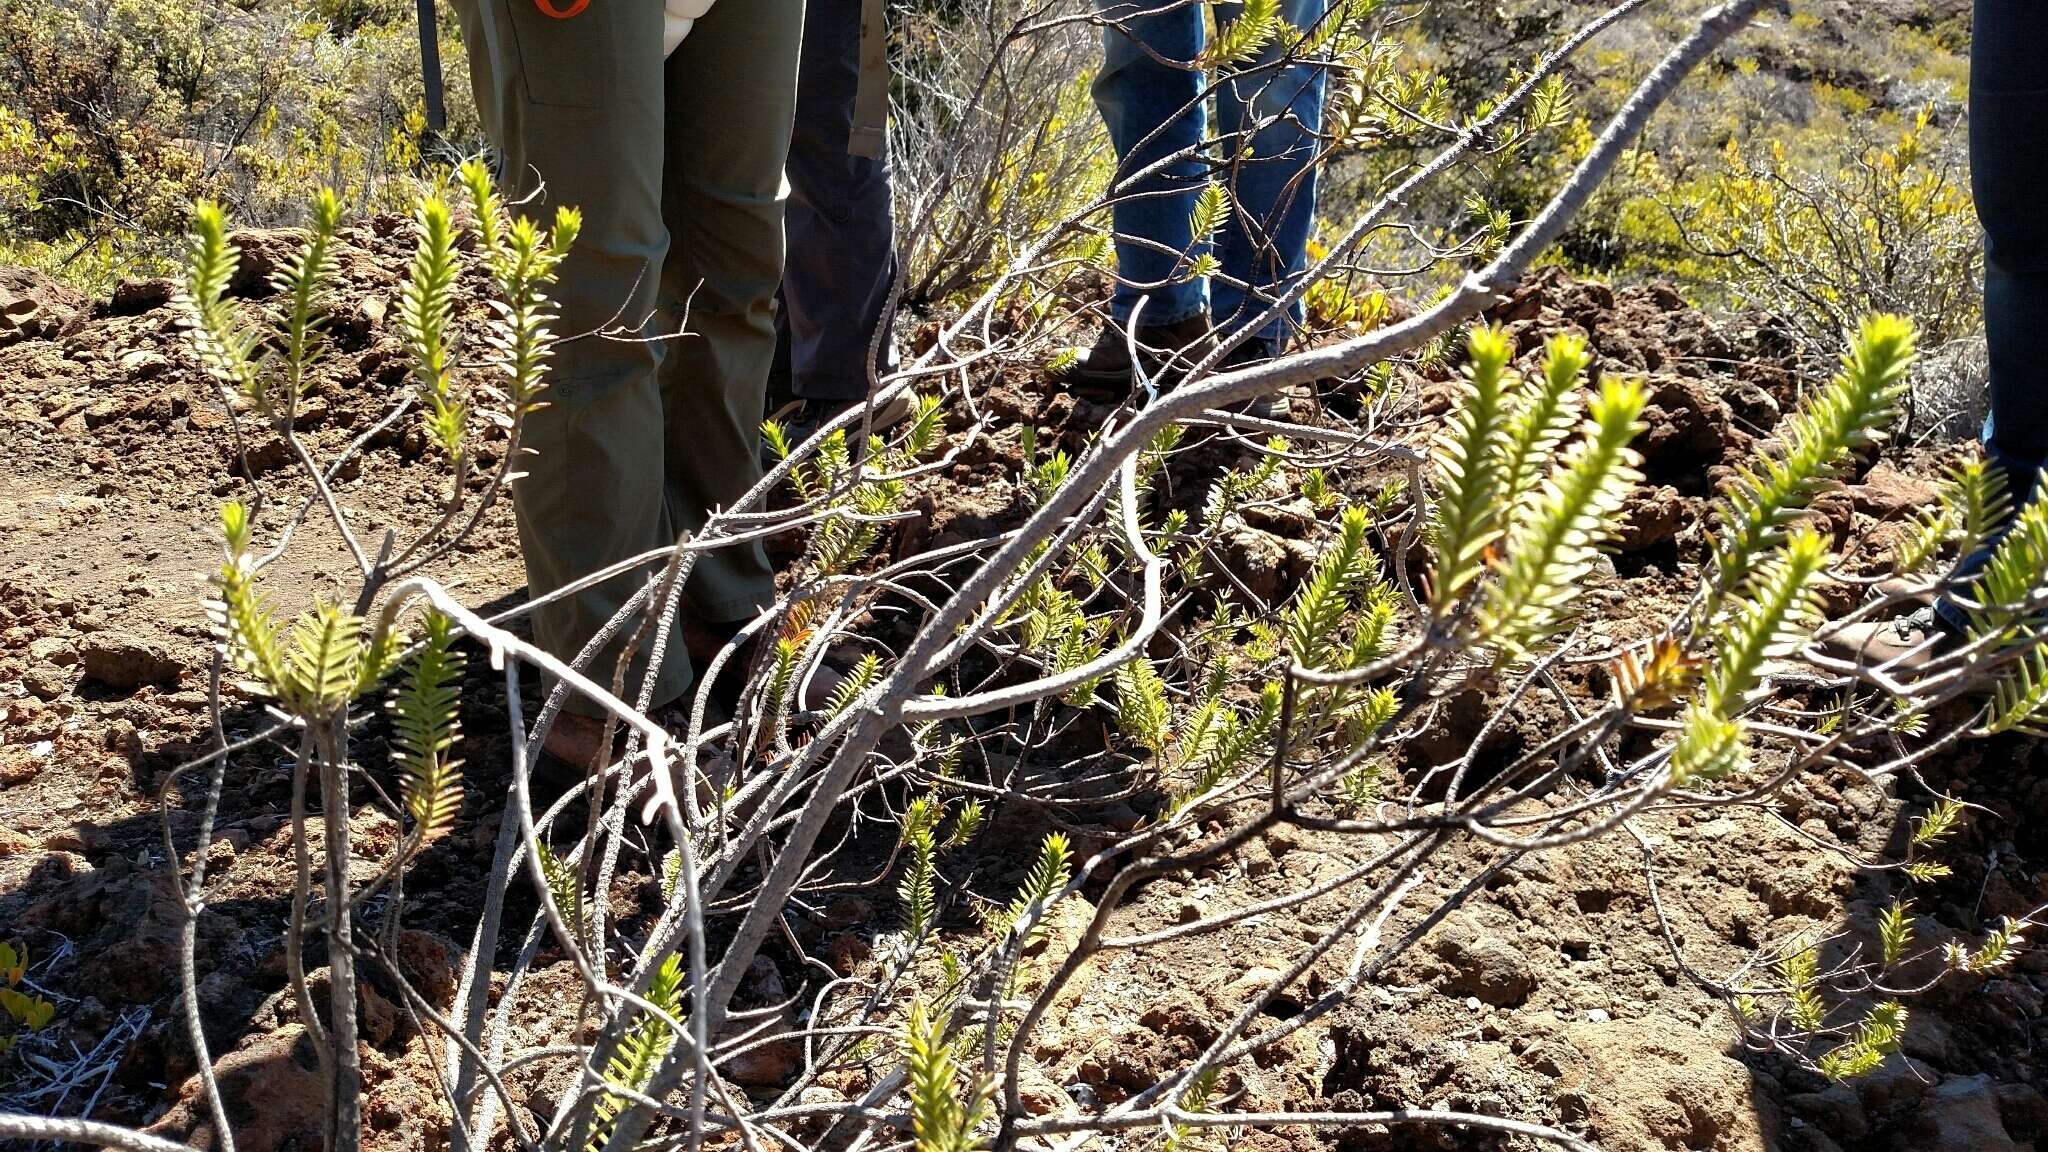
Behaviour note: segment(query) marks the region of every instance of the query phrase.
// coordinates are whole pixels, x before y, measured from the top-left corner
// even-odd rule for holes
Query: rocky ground
[[[1219,1107],[1241,1110],[1453,1107],[1564,1126],[1615,1150],[2000,1152],[2033,1146],[2048,1129],[2048,1101],[2032,1039],[2048,989],[2048,952],[2029,948],[2007,974],[1951,981],[1916,1003],[1904,1053],[1861,1082],[1835,1087],[1779,1057],[1745,1051],[1725,1008],[1690,975],[1723,976],[1800,931],[1864,941],[1898,882],[1856,872],[1816,840],[1871,859],[1897,855],[1904,819],[1925,805],[1925,790],[1832,776],[1799,781],[1767,806],[1643,817],[1629,832],[1506,868],[1364,994],[1225,1079]],[[0,272],[0,934],[28,946],[33,980],[61,1009],[51,1033],[0,1059],[0,1104],[194,1132],[192,1057],[177,1016],[176,923],[156,805],[174,767],[208,742],[202,577],[219,562],[213,510],[241,488],[220,406],[180,340],[163,282],[126,283],[108,300],[85,300],[23,273]],[[1633,500],[1613,582],[1590,590],[1623,640],[1681,600],[1700,552],[1699,511],[1715,485],[1795,399],[1801,382],[1768,325],[1709,319],[1663,288],[1618,289],[1543,276],[1498,311],[1530,347],[1564,326],[1586,332],[1606,369],[1646,373],[1653,389],[1646,486]],[[248,1152],[313,1146],[319,1086],[285,989],[280,936],[291,872],[285,767],[271,751],[235,761],[212,863],[221,885],[197,929],[204,1020]],[[1343,893],[1179,944],[1098,959],[1033,1048],[1026,1093],[1037,1110],[1114,1101],[1178,1067],[1288,956],[1347,907]],[[1978,804],[1946,856],[1955,876],[1916,894],[1922,941],[1965,938],[2048,901],[2048,794],[2036,745],[2017,738],[1961,747],[1926,770],[1926,782]],[[444,1003],[501,812],[505,719],[485,689],[470,694],[467,797],[459,824],[407,876],[408,928],[394,950],[406,977]],[[403,382],[386,313],[407,242],[390,219],[349,235],[332,358],[305,421],[329,453],[370,427]],[[1303,888],[1375,852],[1372,842],[1294,833],[1261,844],[1205,874],[1146,888],[1113,930],[1151,930]],[[391,996],[366,990],[369,1148],[437,1148],[440,1124],[426,1048]],[[1852,570],[1874,569],[1904,514],[1929,499],[1932,457],[1874,460],[1818,506]],[[929,513],[904,548],[980,532],[1016,513],[1014,434],[1004,432],[918,494]],[[340,498],[372,524],[410,525],[438,479],[413,431],[377,435],[360,471],[340,479]],[[874,936],[894,928],[893,881],[797,920],[804,949],[856,967]],[[480,603],[518,596],[521,582],[509,514],[503,509],[437,573]],[[1028,421],[1076,441],[1103,413],[1020,375],[991,383],[986,400],[1001,429]],[[1260,1149],[1501,1147],[1470,1134],[1250,1131],[1227,1142]],[[1283,589],[1305,566],[1285,524],[1248,525],[1230,544],[1244,571]],[[274,586],[308,599],[344,555],[316,519]],[[1444,858],[1406,905],[1425,908],[1487,862],[1476,846]],[[982,850],[997,888],[1043,828],[996,828]],[[1454,754],[1471,737],[1471,708],[1454,701],[1414,755]],[[255,442],[250,457],[281,508],[296,500],[278,445]],[[786,950],[771,957],[759,982],[795,991],[807,969]],[[352,833],[374,850],[397,833],[388,817],[365,810]],[[196,822],[196,792],[168,786],[173,831]],[[1417,417],[1443,410],[1448,386],[1419,380]],[[554,1027],[541,996],[521,1027],[537,1037]],[[770,1091],[789,1067],[764,1061],[749,1087]],[[622,879],[624,904],[652,898],[645,875]],[[1074,932],[1088,910],[1074,902],[1052,932]],[[282,241],[251,237],[257,272]],[[1343,975],[1336,966],[1307,977],[1309,994]],[[256,723],[246,707],[229,716],[230,735]]]

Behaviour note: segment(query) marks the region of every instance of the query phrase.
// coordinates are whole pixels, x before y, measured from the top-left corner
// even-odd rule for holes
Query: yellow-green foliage
[[[911,1003],[902,1044],[903,1055],[908,1071],[911,1124],[916,1152],[976,1152],[987,1144],[977,1130],[990,1115],[991,1086],[981,1079],[969,1082],[947,1037],[947,1020],[933,1018],[922,999]]]
[[[636,1091],[645,1087],[673,1045],[676,1035],[669,1019],[682,1019],[684,972],[681,957],[672,953],[661,963],[646,993],[646,1000],[659,1007],[668,1018],[645,1010],[625,1036],[607,1066],[605,1077],[609,1084]],[[594,1107],[595,1123],[588,1147],[593,1152],[604,1147],[616,1119],[630,1102],[624,1095],[609,1093],[600,1096]]]
[[[1817,1066],[1828,1079],[1838,1082],[1874,1071],[1886,1057],[1900,1049],[1907,1017],[1907,1010],[1896,1001],[1887,1001],[1872,1008],[1860,1023],[1849,1041],[1822,1055]]]
[[[1685,708],[1671,754],[1669,777],[1674,785],[1721,778],[1748,765],[1747,730],[1741,715],[1751,706],[1766,663],[1805,642],[1820,617],[1815,585],[1829,559],[1827,544],[1808,526],[1793,526],[1800,512],[1856,446],[1868,443],[1892,421],[1916,347],[1914,325],[1897,316],[1877,316],[1864,321],[1830,385],[1809,395],[1782,427],[1783,450],[1740,469],[1716,510],[1711,552],[1715,560],[1698,620],[1709,651],[1699,689]]]
[[[1455,627],[1468,598],[1478,592],[1473,639],[1496,650],[1500,662],[1520,661],[1567,624],[1576,587],[1587,577],[1598,549],[1612,537],[1624,494],[1639,478],[1631,445],[1647,395],[1639,383],[1609,380],[1588,407],[1576,391],[1590,358],[1582,340],[1562,335],[1548,342],[1542,371],[1529,378],[1510,369],[1514,340],[1499,328],[1474,329],[1460,403],[1434,444],[1435,477],[1432,525],[1436,554],[1429,607],[1443,626]],[[1591,417],[1577,427],[1582,408]]]
[[[1690,291],[1708,303],[1760,305],[1797,324],[1803,336],[1818,341],[1840,338],[1859,315],[1880,310],[1910,314],[1933,344],[1969,333],[1978,322],[1979,239],[1956,129],[1936,124],[1925,111],[1911,118],[1884,117],[1873,127],[1852,106],[1833,111],[1823,102],[1821,113],[1801,129],[1765,137],[1732,136],[1716,156],[1681,172],[1648,152],[1634,157],[1609,197],[1634,194],[1614,225],[1624,267],[1678,276]]]
[[[428,150],[411,3],[406,0],[315,0],[311,3],[222,4],[196,0],[80,0],[0,5],[0,261],[41,267],[96,293],[121,276],[170,272],[187,204],[200,197],[216,199],[253,224],[303,223],[305,188],[327,184],[350,210],[396,210],[410,194],[407,185]],[[440,8],[451,135],[466,150],[480,142],[469,98],[463,47],[447,6]]]
[[[461,802],[460,761],[452,752],[460,736],[459,685],[464,658],[453,650],[454,633],[451,620],[439,612],[428,613],[420,646],[409,662],[405,679],[391,700],[394,750],[404,779],[404,803],[415,824],[416,834],[424,838],[451,827]]]
[[[1715,512],[1719,527],[1714,540],[1715,592],[1726,593],[1748,577],[1761,550],[1782,537],[1786,527],[1836,472],[1852,450],[1867,444],[1892,422],[1906,387],[1906,375],[1917,354],[1917,330],[1909,320],[1893,314],[1866,318],[1841,362],[1841,369],[1827,387],[1809,396],[1779,430],[1785,451],[1742,468]]]
[[[9,1051],[22,1035],[38,1031],[49,1025],[55,1017],[55,1005],[32,992],[25,992],[20,989],[26,978],[28,962],[26,950],[18,945],[0,942],[0,1022],[8,1026],[0,1034],[0,1054]]]

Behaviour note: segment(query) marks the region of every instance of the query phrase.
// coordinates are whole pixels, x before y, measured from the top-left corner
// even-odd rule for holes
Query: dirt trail
[[[1955,983],[1915,1005],[1905,1054],[1859,1084],[1833,1087],[1779,1058],[1742,1052],[1726,1009],[1688,974],[1729,975],[1762,947],[1807,930],[1867,942],[1894,883],[1856,875],[1815,838],[1872,858],[1897,850],[1902,818],[1925,799],[1835,775],[1798,782],[1772,806],[1642,818],[1624,835],[1515,861],[1356,998],[1225,1078],[1218,1107],[1241,1110],[1449,1107],[1566,1126],[1614,1150],[1979,1152],[2032,1147],[2048,1130],[2035,1035],[2048,989],[2048,953],[2030,948],[2007,975]],[[174,918],[154,800],[172,768],[206,743],[202,579],[219,562],[212,526],[218,501],[239,492],[224,412],[177,335],[165,283],[125,284],[112,301],[85,302],[18,276],[0,283],[32,303],[0,329],[0,829],[0,936],[27,942],[39,984],[61,1005],[56,1035],[31,1047],[47,1066],[0,1057],[0,1103],[192,1131],[190,1052],[175,1018]],[[1527,347],[1562,327],[1586,332],[1605,370],[1647,373],[1653,392],[1648,469],[1609,588],[1616,641],[1680,601],[1699,551],[1698,512],[1715,483],[1795,400],[1799,385],[1769,328],[1711,321],[1663,289],[1616,290],[1545,275],[1498,312]],[[251,1152],[309,1146],[318,1087],[283,988],[279,935],[290,868],[284,771],[270,752],[236,761],[214,855],[223,886],[199,927],[207,1031]],[[1037,1111],[1115,1102],[1176,1068],[1348,903],[1334,896],[1159,950],[1113,952],[1091,964],[1027,1067],[1027,1099]],[[2015,738],[1967,747],[1931,769],[1928,780],[1980,804],[1950,855],[1955,877],[1917,895],[1923,944],[1963,938],[2048,900],[2048,777],[2033,743]],[[405,384],[388,316],[407,245],[395,220],[378,220],[343,247],[334,357],[313,391],[313,439],[323,455],[368,429]],[[471,694],[468,794],[459,826],[407,878],[411,925],[399,948],[406,975],[444,999],[499,815],[484,798],[503,794],[504,718],[482,690]],[[1153,884],[1116,917],[1115,933],[1153,931],[1329,880],[1383,845],[1293,832],[1186,880]],[[368,993],[371,1149],[439,1147],[425,1045],[374,987]],[[1852,568],[1876,564],[1903,514],[1925,498],[1932,460],[1880,464],[1818,507]],[[440,481],[404,423],[337,490],[373,524],[414,524]],[[968,458],[929,491],[928,542],[978,530],[1005,515],[1013,452]],[[503,507],[441,572],[476,602],[515,598],[521,583],[509,513]],[[1469,1133],[1247,1132],[1229,1144],[1272,1150],[1524,1147]],[[804,946],[857,964],[866,940],[895,925],[887,886],[801,924]],[[1086,406],[1012,382],[989,395],[992,412],[1078,435],[1098,419]],[[1476,845],[1446,855],[1381,929],[1391,937],[1495,859]],[[309,601],[344,552],[318,516],[272,585],[290,600]],[[1420,746],[1453,755],[1469,741],[1476,701],[1453,701]],[[1274,560],[1274,581],[1298,577],[1282,524],[1267,524],[1232,546]],[[253,449],[276,517],[300,501],[274,443]],[[1000,829],[984,850],[992,884],[1028,853],[1037,829]],[[242,291],[261,298],[260,272],[289,238],[259,234]],[[1305,999],[1347,977],[1342,948],[1303,978]],[[373,848],[396,834],[390,820],[366,811],[353,832]],[[172,788],[174,828],[190,828],[196,796]],[[1077,901],[1051,929],[1055,943],[1086,920]],[[793,986],[804,968],[785,955],[773,961]],[[1424,387],[1424,412],[1448,402],[1442,386]],[[1601,692],[1596,672],[1577,670],[1575,687]]]

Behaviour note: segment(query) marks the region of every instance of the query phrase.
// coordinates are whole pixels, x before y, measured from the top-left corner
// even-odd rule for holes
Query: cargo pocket
[[[593,109],[606,107],[608,87],[615,67],[613,38],[614,8],[621,3],[642,3],[646,0],[590,0],[574,17],[558,18],[545,14],[535,0],[497,0],[506,5],[520,60],[520,68],[527,98],[533,105]],[[557,11],[571,11],[575,0],[546,0]]]

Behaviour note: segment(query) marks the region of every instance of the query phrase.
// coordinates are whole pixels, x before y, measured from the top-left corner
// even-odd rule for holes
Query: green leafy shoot
[[[1968,460],[1956,466],[1951,472],[1942,494],[1942,506],[1951,511],[1956,526],[1959,551],[1966,554],[1984,545],[2011,520],[2011,499],[2008,480],[2001,468],[1982,460]]]
[[[911,1002],[903,1042],[903,1056],[907,1067],[912,1132],[915,1152],[977,1152],[987,1143],[975,1132],[990,1117],[991,1085],[980,1080],[967,1085],[952,1044],[947,1039],[947,1020],[933,1018],[922,997]]]
[[[1071,881],[1072,845],[1065,835],[1056,832],[1047,834],[1040,851],[1011,905],[996,917],[992,918],[990,926],[995,931],[1006,932],[1035,907],[1039,910],[1039,927],[1032,932],[1034,940],[1042,930],[1043,916],[1053,900]]]
[[[237,500],[222,505],[221,520],[227,554],[215,581],[219,597],[206,605],[217,641],[224,647],[228,666],[235,671],[245,689],[261,695],[282,696],[287,679],[282,642],[270,603],[256,586],[256,574],[248,554],[251,526],[247,507]]]
[[[1227,220],[1232,207],[1230,195],[1223,184],[1212,182],[1204,185],[1198,195],[1189,220],[1189,233],[1198,244],[1214,237],[1221,229]]]
[[[943,806],[929,797],[918,797],[911,802],[902,822],[902,844],[908,850],[909,860],[905,875],[898,888],[906,933],[913,939],[921,938],[932,928],[937,915],[936,874],[935,868],[936,830],[945,813]]]
[[[1498,577],[1480,611],[1481,635],[1497,646],[1504,660],[1519,660],[1564,628],[1592,570],[1598,549],[1613,538],[1625,494],[1640,478],[1637,454],[1628,446],[1639,430],[1646,394],[1638,382],[1609,380],[1593,403],[1583,436],[1546,478],[1513,501],[1513,520],[1502,549],[1504,557],[1492,565]],[[1559,354],[1554,349],[1552,374]],[[1575,378],[1577,367],[1566,360]]]
[[[1951,836],[1960,828],[1964,809],[1962,802],[1943,796],[1929,811],[1913,820],[1910,846],[1916,850],[1936,846]]]
[[[2025,924],[2008,916],[2002,920],[2000,927],[1991,932],[1981,946],[1973,952],[1954,940],[1944,945],[1944,959],[1950,968],[1959,971],[1981,974],[1997,971],[2008,966],[2018,958]]]
[[[1687,705],[1681,716],[1679,733],[1672,750],[1669,778],[1672,787],[1684,787],[1696,781],[1721,779],[1741,771],[1748,763],[1746,725],[1740,720],[1721,716],[1696,700]]]
[[[964,846],[972,841],[982,828],[986,820],[986,805],[984,801],[977,799],[964,802],[955,814],[953,828],[946,838],[945,847],[952,848]]]
[[[1221,24],[1198,61],[1203,68],[1212,69],[1246,62],[1257,56],[1278,38],[1287,25],[1281,15],[1278,0],[1243,0],[1237,18]]]
[[[5,1053],[13,1048],[22,1035],[41,1031],[53,1022],[56,1010],[55,1005],[38,995],[20,990],[27,977],[28,957],[24,947],[0,941],[0,1018],[10,1026],[0,1034],[0,1053]]]
[[[1470,364],[1465,373],[1460,403],[1434,444],[1433,459],[1437,481],[1431,528],[1437,557],[1429,604],[1436,617],[1444,616],[1483,575],[1486,556],[1502,529],[1505,450],[1513,413],[1508,394],[1507,366],[1513,354],[1513,338],[1500,328],[1476,327],[1469,338]]]
[[[1346,507],[1339,522],[1339,541],[1322,557],[1284,616],[1288,647],[1296,660],[1307,668],[1324,666],[1346,647],[1341,628],[1355,590],[1376,576],[1375,561],[1366,544],[1370,521],[1363,507]]]
[[[1187,783],[1173,793],[1160,819],[1170,821],[1181,815],[1223,781],[1243,769],[1257,752],[1270,744],[1277,729],[1281,703],[1281,688],[1277,682],[1269,681],[1263,687],[1257,707],[1248,717],[1212,699],[1196,715],[1210,717],[1199,732],[1192,730],[1196,722],[1191,720],[1188,734],[1183,737],[1183,769],[1190,771]]]
[[[1888,967],[1899,963],[1914,941],[1914,930],[1908,902],[1896,900],[1879,916],[1879,932],[1883,963]]]
[[[1990,709],[1984,728],[1989,735],[2015,730],[2039,737],[2048,731],[2039,720],[2048,709],[2048,650],[2037,647],[2022,657],[2009,673],[1996,682]]]
[[[676,1036],[672,1027],[664,1017],[648,1012],[625,1034],[606,1069],[606,1081],[611,1085],[636,1091],[644,1089],[673,1045]],[[662,962],[648,988],[645,998],[679,1023],[682,1019],[684,972],[681,957],[672,953]],[[623,1095],[608,1093],[600,1096],[593,1109],[595,1121],[588,1149],[593,1152],[603,1148],[628,1101]]]
[[[1810,1032],[1820,1029],[1824,1023],[1826,1008],[1820,995],[1818,978],[1819,956],[1817,947],[1811,941],[1801,941],[1777,963],[1778,976],[1790,1005],[1790,1017],[1800,1029]]]
[[[1171,706],[1165,682],[1149,660],[1141,655],[1117,668],[1114,675],[1116,694],[1116,721],[1119,731],[1135,744],[1156,755],[1164,751],[1171,737]]]
[[[1874,1072],[1888,1056],[1900,1050],[1907,1016],[1907,1010],[1896,1001],[1888,1001],[1872,1007],[1858,1026],[1851,1039],[1822,1055],[1815,1066],[1829,1080],[1838,1083]]]
[[[1546,343],[1543,371],[1532,381],[1524,381],[1514,392],[1515,405],[1504,450],[1502,502],[1512,509],[1517,506],[1522,496],[1535,491],[1547,468],[1574,427],[1580,406],[1577,385],[1591,358],[1583,338],[1570,334],[1557,334]]]
[[[1384,761],[1373,759],[1361,763],[1342,778],[1339,785],[1339,793],[1345,805],[1353,811],[1363,810],[1380,799],[1382,795],[1387,767]]]
[[[793,449],[787,430],[780,421],[769,419],[763,421],[760,427],[761,436],[764,444],[776,460],[786,459]]]
[[[1208,1112],[1220,1075],[1220,1069],[1211,1067],[1204,1070],[1182,1093],[1177,1103],[1180,1110],[1190,1114],[1200,1114]],[[1188,1138],[1190,1126],[1179,1123],[1169,1124],[1163,1145],[1164,1152],[1179,1152]]]
[[[558,913],[571,932],[580,937],[589,925],[581,882],[576,867],[556,854],[548,845],[542,843],[537,846],[537,854],[550,896],[555,904]]]
[[[455,396],[451,380],[454,365],[452,319],[457,264],[455,252],[456,229],[448,206],[438,195],[423,196],[414,217],[418,239],[408,278],[400,293],[399,323],[423,406],[423,421],[429,438],[452,462],[461,459],[467,422],[467,407]]]
[[[456,179],[468,194],[472,220],[478,239],[478,247],[495,277],[506,276],[510,258],[505,237],[506,211],[487,164],[480,159],[471,158],[456,169]]]
[[[915,458],[929,452],[937,443],[943,428],[944,403],[937,394],[912,394],[912,413],[901,442],[901,451],[905,457]]]
[[[177,302],[190,328],[195,350],[202,367],[232,394],[244,398],[267,416],[272,410],[256,354],[261,338],[256,328],[243,320],[225,294],[240,265],[240,248],[230,240],[227,219],[220,206],[209,200],[200,200],[194,207],[186,240],[185,277]]]
[[[293,622],[292,641],[285,662],[285,701],[303,716],[321,719],[333,715],[352,700],[360,687],[359,665],[365,648],[361,635],[362,620],[332,604],[320,603]]]
[[[1906,875],[1912,880],[1923,883],[1929,883],[1949,877],[1953,870],[1947,865],[1936,861],[1924,860],[1909,863],[1905,869]]]
[[[332,247],[341,220],[341,204],[331,189],[323,188],[313,198],[307,237],[300,249],[286,260],[274,278],[274,286],[286,299],[282,337],[285,378],[282,396],[271,397],[274,403],[287,414],[294,410],[308,373],[322,347],[320,327],[324,316],[322,296],[333,267]]]
[[[451,754],[460,736],[460,682],[464,659],[454,648],[455,633],[452,621],[441,612],[428,613],[419,649],[408,662],[407,675],[390,700],[393,747],[403,780],[403,801],[422,841],[450,828],[461,805],[461,761]]]
[[[837,717],[851,707],[880,677],[881,661],[877,655],[871,652],[864,655],[833,690],[827,705],[827,715]]]
[[[1880,315],[1865,320],[1830,385],[1811,395],[1783,425],[1784,454],[1742,468],[1716,510],[1720,530],[1713,539],[1715,578],[1710,591],[1716,598],[1741,587],[1756,556],[1780,539],[1789,525],[1854,449],[1869,443],[1893,420],[1906,387],[1906,375],[1916,355],[1914,325],[1902,316]]]
[[[2048,503],[2036,501],[2023,508],[1992,552],[1970,594],[1981,605],[1970,613],[1971,640],[1995,637],[2000,644],[2034,643],[2030,619],[2038,611],[2027,608],[2027,603],[2048,581]]]
[[[1326,470],[1320,467],[1307,469],[1302,478],[1300,488],[1302,496],[1309,501],[1311,507],[1319,511],[1325,510],[1334,502],[1335,496]]]
[[[1810,528],[1794,529],[1783,545],[1755,572],[1751,593],[1735,606],[1716,632],[1714,657],[1705,675],[1702,691],[1705,704],[1719,716],[1733,718],[1746,707],[1767,660],[1789,652],[1805,641],[1822,617],[1814,585],[1824,570],[1828,555],[1826,542]]]
[[[1681,716],[1679,735],[1673,749],[1670,776],[1673,786],[1682,787],[1695,780],[1716,780],[1747,767],[1746,727],[1739,717],[1749,708],[1766,662],[1795,648],[1806,639],[1821,616],[1814,584],[1827,563],[1827,544],[1809,528],[1795,530],[1755,575],[1749,593],[1721,619],[1713,636],[1714,650],[1697,694]]]
[[[545,383],[545,371],[557,338],[549,326],[558,318],[547,292],[581,227],[580,213],[572,208],[559,208],[552,228],[544,233],[529,216],[510,220],[483,164],[471,160],[460,169],[489,271],[499,297],[491,302],[492,310],[485,357],[503,379],[514,420],[530,411]]]

